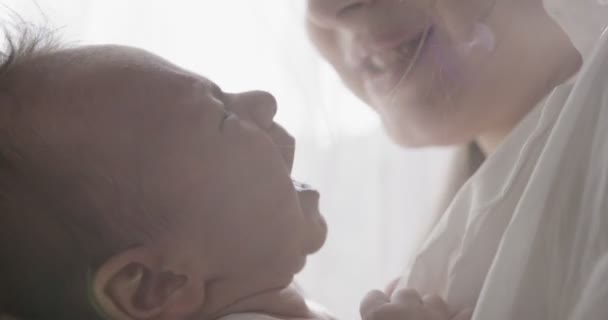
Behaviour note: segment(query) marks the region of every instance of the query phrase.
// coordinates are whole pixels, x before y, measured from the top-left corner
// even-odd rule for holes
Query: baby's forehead
[[[14,90],[19,98],[27,100],[32,105],[38,106],[35,110],[43,113],[47,111],[54,114],[62,110],[82,115],[87,112],[97,113],[102,112],[134,113],[171,111],[165,106],[197,97],[196,92],[209,91],[213,85],[206,79],[178,67],[157,56],[140,49],[120,46],[89,46],[62,50],[38,57],[23,65],[17,73]]]
[[[196,109],[186,107],[195,105],[190,100],[199,87],[209,86],[209,82],[202,78],[177,67],[159,57],[139,49],[116,46],[91,46],[63,50],[36,57],[18,71],[16,77],[16,96],[19,102],[20,116],[16,124],[25,129],[21,132],[35,131],[51,144],[90,145],[86,150],[112,142],[118,144],[125,135],[153,145],[153,139],[143,138],[163,134],[169,138],[176,126],[194,115],[200,115]],[[125,142],[124,150],[130,148]]]
[[[132,95],[140,93],[137,89],[146,88],[148,97],[161,94],[168,94],[181,88],[189,86],[192,82],[201,81],[201,78],[170,63],[162,58],[143,50],[130,47],[106,45],[102,46],[88,46],[61,50],[35,59],[30,66],[25,66],[25,74],[33,78],[42,79],[54,89],[63,85],[69,86],[66,93],[97,89],[92,93],[110,91],[114,95],[125,93]]]

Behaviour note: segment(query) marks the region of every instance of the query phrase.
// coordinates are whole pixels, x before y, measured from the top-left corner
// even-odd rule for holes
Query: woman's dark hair
[[[34,129],[28,127],[27,117],[22,117],[23,111],[36,107],[26,103],[12,89],[12,82],[22,69],[30,67],[35,60],[62,50],[53,33],[21,22],[9,28],[5,27],[3,48],[0,52],[0,319],[3,314],[22,320],[48,319],[53,320],[93,320],[101,318],[90,301],[90,276],[104,261],[113,255],[150,239],[153,229],[142,230],[139,212],[135,207],[132,194],[126,195],[106,177],[94,170],[86,170],[92,166],[81,165],[80,159],[72,159],[73,152],[58,149],[40,137],[37,144],[28,143],[33,139],[22,139],[23,131],[35,136]],[[25,87],[34,92],[39,84],[35,85]],[[58,166],[58,153],[62,163]]]

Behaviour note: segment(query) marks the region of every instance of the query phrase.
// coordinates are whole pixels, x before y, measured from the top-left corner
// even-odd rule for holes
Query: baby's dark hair
[[[24,95],[35,94],[39,87],[53,88],[52,78],[47,75],[35,79],[36,84],[14,91],[13,82],[23,69],[31,69],[42,56],[57,54],[63,49],[56,36],[48,30],[21,23],[4,30],[4,46],[0,52],[0,320],[3,314],[17,319],[88,320],[102,319],[91,300],[91,277],[97,268],[111,256],[151,239],[160,223],[152,221],[153,215],[142,216],[136,203],[137,193],[123,192],[124,188],[117,186],[115,180],[89,168],[94,168],[95,164],[88,166],[78,158],[77,150],[59,148],[46,141],[44,136],[35,132],[35,126],[28,125],[28,118],[24,113],[30,114],[38,106],[28,104],[29,99],[21,99]]]
[[[76,242],[71,225],[76,214],[66,201],[68,190],[59,191],[63,188],[53,182],[51,176],[44,174],[37,163],[43,159],[32,159],[32,153],[26,146],[19,143],[12,117],[18,117],[22,108],[27,108],[13,91],[12,82],[20,69],[34,59],[58,50],[58,42],[50,31],[22,23],[4,28],[4,47],[0,53],[0,115],[4,118],[0,122],[0,275],[0,312],[21,319],[95,319],[95,315],[77,307],[85,305],[86,293],[80,285],[86,281],[80,259],[82,255],[93,255],[92,251],[82,253],[84,243]],[[83,216],[79,222],[84,222]]]

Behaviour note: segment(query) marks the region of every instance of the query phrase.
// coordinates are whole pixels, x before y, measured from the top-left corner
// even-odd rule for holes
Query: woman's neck
[[[537,19],[537,28],[533,28],[535,33],[529,37],[523,37],[527,40],[521,40],[522,34],[513,34],[512,37],[520,37],[510,41],[524,41],[520,43],[522,51],[526,53],[521,62],[529,64],[530,76],[526,79],[519,79],[523,81],[529,80],[528,92],[522,95],[521,100],[513,102],[516,104],[508,107],[520,110],[526,110],[517,118],[505,121],[502,126],[492,128],[477,137],[476,142],[486,157],[491,155],[525,116],[539,104],[554,88],[567,81],[578,72],[582,64],[582,57],[561,27],[546,15]]]

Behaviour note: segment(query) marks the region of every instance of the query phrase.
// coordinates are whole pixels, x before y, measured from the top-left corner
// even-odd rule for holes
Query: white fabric
[[[585,64],[574,81],[556,88],[534,111],[530,113],[499,148],[462,188],[405,273],[400,286],[416,288],[423,293],[440,293],[454,311],[475,306],[474,320],[542,320],[592,320],[608,319],[608,34],[591,42],[579,29],[570,29],[572,20],[562,26],[585,55]],[[586,23],[578,16],[582,27]]]

